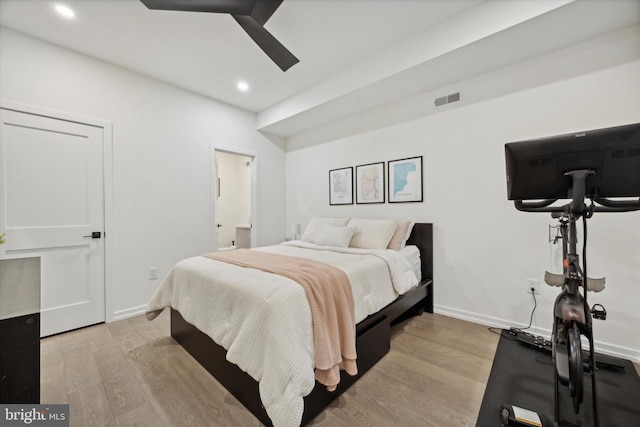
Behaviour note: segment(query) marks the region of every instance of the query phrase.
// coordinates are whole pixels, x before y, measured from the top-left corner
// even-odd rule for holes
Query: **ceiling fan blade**
[[[264,26],[265,24],[281,4],[284,0],[256,0],[255,4],[251,13],[250,14],[258,24]]]
[[[267,55],[284,71],[300,61],[266,30],[263,26],[284,0],[140,0],[148,9],[161,10],[219,13],[226,13],[231,14],[244,30]]]
[[[285,72],[292,66],[300,61],[251,16],[239,15],[233,15],[233,17],[262,50]]]
[[[250,15],[254,9],[257,0],[140,0],[147,8],[157,10],[189,11],[194,12],[226,13],[244,15]]]

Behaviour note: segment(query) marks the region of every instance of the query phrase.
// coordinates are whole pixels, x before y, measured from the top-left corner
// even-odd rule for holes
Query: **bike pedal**
[[[606,309],[600,304],[594,304],[591,310],[592,317],[595,319],[602,320],[606,320],[607,314]]]

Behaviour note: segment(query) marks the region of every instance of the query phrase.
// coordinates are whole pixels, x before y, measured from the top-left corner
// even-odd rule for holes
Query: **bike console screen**
[[[505,144],[505,153],[508,200],[572,199],[576,190],[574,184],[576,171],[581,171],[584,197],[595,199],[601,198],[640,197],[640,123],[626,125],[509,143]]]

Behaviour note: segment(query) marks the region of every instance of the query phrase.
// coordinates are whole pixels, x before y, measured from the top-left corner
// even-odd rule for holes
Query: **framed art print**
[[[388,187],[389,199],[389,203],[408,202],[423,202],[423,192],[422,185],[423,181],[422,164],[422,156],[417,157],[388,161],[388,176],[389,182]]]
[[[385,190],[384,167],[384,162],[378,162],[380,163],[375,163],[356,166],[356,203],[360,204],[381,203],[385,203]]]
[[[330,205],[340,205],[353,204],[353,167],[346,167],[348,168],[335,169],[329,171],[329,191]]]

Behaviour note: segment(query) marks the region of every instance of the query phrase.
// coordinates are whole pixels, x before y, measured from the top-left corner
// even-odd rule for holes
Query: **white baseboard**
[[[435,313],[476,323],[488,326],[508,329],[512,327],[519,328],[526,328],[527,325],[517,323],[503,319],[439,305],[435,304],[434,309]],[[599,353],[630,360],[640,364],[640,351],[633,349],[604,342],[596,340],[594,342],[596,350]],[[539,335],[549,339],[551,335],[551,329],[532,327],[526,331],[535,335]]]
[[[142,306],[134,307],[129,309],[113,312],[113,321],[123,320],[127,318],[133,317],[139,315],[144,314],[147,306],[143,304]]]

